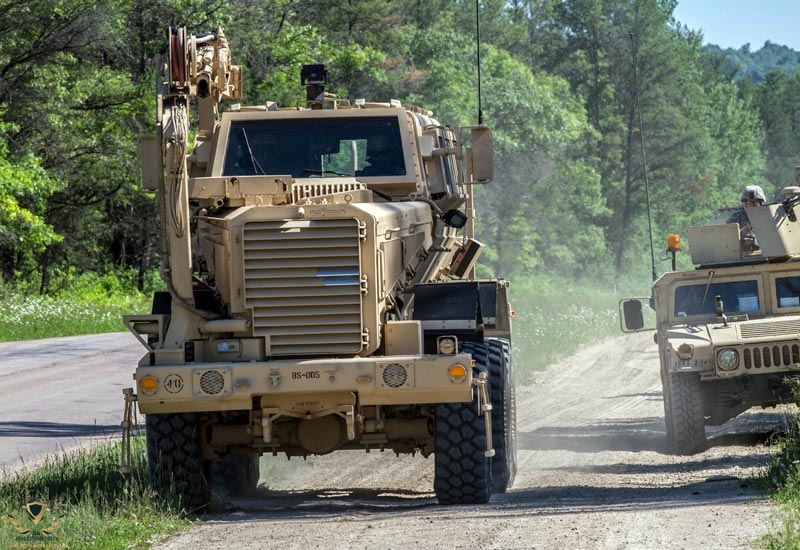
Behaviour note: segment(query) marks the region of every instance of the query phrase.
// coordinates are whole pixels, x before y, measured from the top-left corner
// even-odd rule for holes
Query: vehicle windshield
[[[392,176],[405,175],[406,171],[397,117],[359,117],[353,118],[277,119],[263,120],[231,121],[223,168],[222,176],[275,175],[290,175],[295,178],[324,177]]]
[[[758,290],[758,284],[756,280],[748,280],[744,281],[718,282],[709,285],[705,283],[679,286],[675,290],[674,315],[679,317],[684,316],[711,314],[715,314],[715,302],[716,296],[720,297],[723,303],[725,313],[740,313],[756,311],[760,310]]]

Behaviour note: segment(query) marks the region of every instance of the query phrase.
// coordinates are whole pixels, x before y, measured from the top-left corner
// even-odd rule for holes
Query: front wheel
[[[699,373],[691,372],[678,373],[670,372],[665,375],[666,388],[664,392],[667,438],[673,451],[677,454],[689,455],[704,451],[707,447],[707,441],[705,431],[705,423],[703,397]]]
[[[477,388],[473,388],[473,398],[471,402],[442,403],[436,406],[435,434],[435,460],[434,488],[438,501],[442,504],[482,504],[488,502],[493,490],[491,458],[486,456],[487,443],[486,422],[483,414],[479,414]],[[462,350],[472,353],[475,360],[474,376],[487,371],[487,362],[488,354],[486,346],[482,344],[463,345]]]
[[[146,431],[148,462],[148,473],[152,489],[164,499],[174,494],[189,512],[196,512],[208,506],[210,502],[210,490],[206,468],[207,464],[201,457],[199,445],[197,413],[173,413],[171,414],[146,414]]]

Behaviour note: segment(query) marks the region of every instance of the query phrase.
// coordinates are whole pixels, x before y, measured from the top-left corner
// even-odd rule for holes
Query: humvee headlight
[[[157,380],[153,377],[148,375],[143,378],[142,379],[139,384],[141,392],[146,395],[150,396],[155,394],[158,388],[158,384]]]
[[[729,348],[725,348],[718,352],[717,357],[717,363],[720,369],[727,371],[733,370],[737,368],[739,359],[736,350]]]
[[[463,365],[459,364],[455,364],[450,366],[448,372],[450,378],[452,382],[457,383],[461,383],[466,379],[467,375],[467,370]]]

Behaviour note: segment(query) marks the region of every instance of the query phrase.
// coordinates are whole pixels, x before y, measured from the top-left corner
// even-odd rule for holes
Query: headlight
[[[717,357],[717,363],[720,369],[727,371],[730,371],[736,369],[738,365],[738,353],[734,349],[726,348],[718,352]]]

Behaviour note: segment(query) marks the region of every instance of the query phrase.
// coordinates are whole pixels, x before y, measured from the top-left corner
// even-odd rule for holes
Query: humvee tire
[[[229,453],[223,457],[221,462],[212,462],[210,469],[211,486],[213,491],[223,490],[232,497],[251,495],[255,491],[259,478],[259,455],[255,453]]]
[[[197,413],[173,413],[171,414],[146,414],[146,432],[149,480],[152,489],[162,495],[169,495],[172,491],[180,500],[181,504],[191,512],[199,511],[210,503],[210,496],[208,480],[200,454],[198,440],[198,428]]]
[[[667,391],[665,395],[665,411],[667,438],[674,454],[689,455],[704,451],[707,447],[707,441],[705,433],[705,424],[703,398],[699,374],[694,372],[678,373],[666,373]]]
[[[492,436],[495,455],[492,459],[493,487],[493,493],[504,493],[514,482],[517,467],[516,458],[517,443],[516,424],[516,403],[514,389],[514,376],[510,342],[506,339],[492,338],[486,338],[489,354],[489,376],[491,387],[492,419]]]
[[[483,414],[479,414],[476,405],[476,395],[472,402],[445,403],[436,405],[435,439],[435,458],[434,490],[440,504],[481,504],[489,502],[493,489],[491,458],[486,456],[487,443],[486,422]],[[487,371],[487,350],[485,344],[463,343],[460,350],[472,353],[476,363],[474,375]]]

